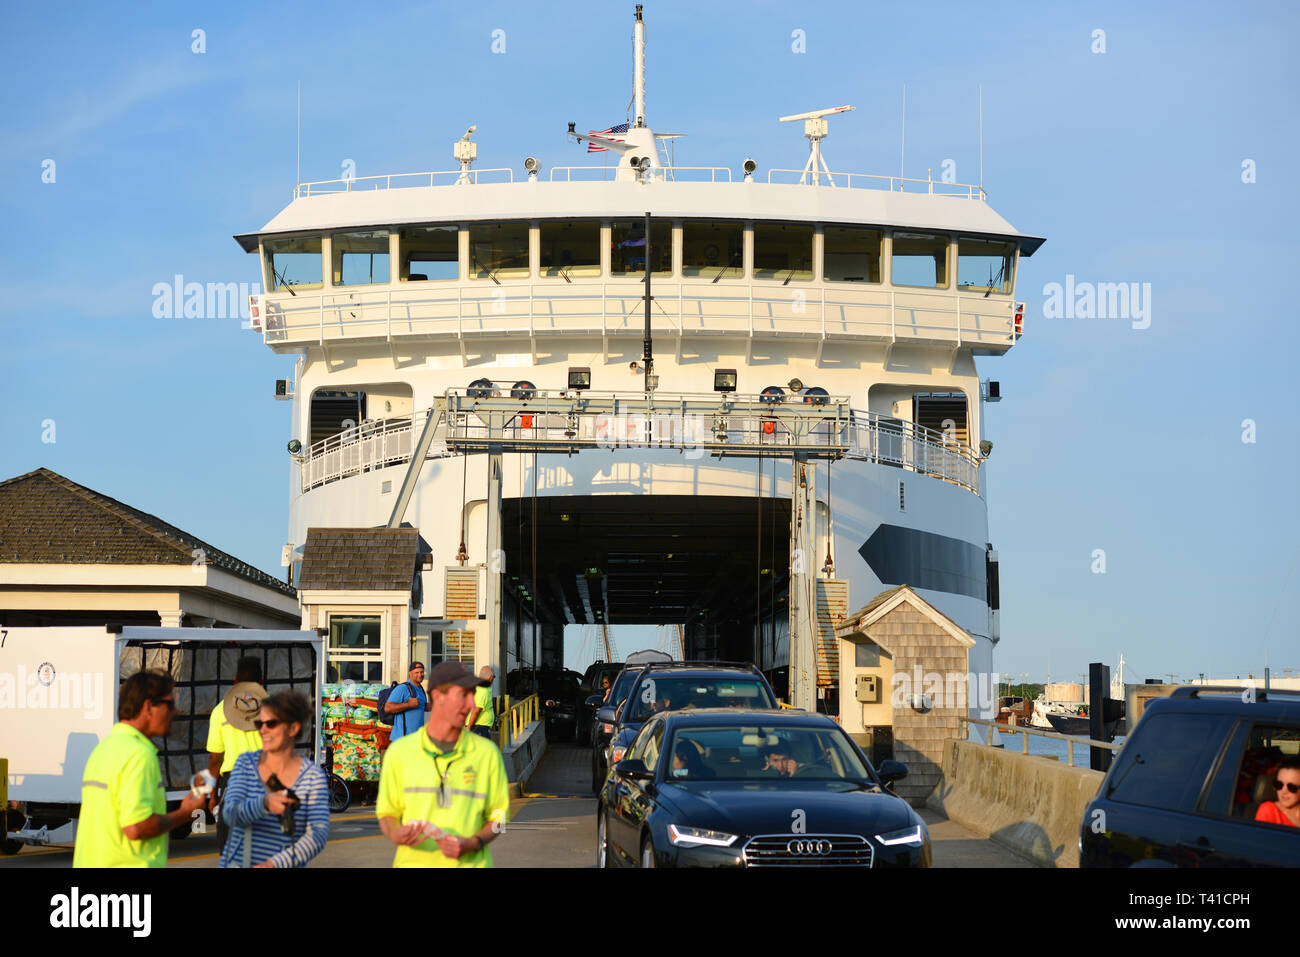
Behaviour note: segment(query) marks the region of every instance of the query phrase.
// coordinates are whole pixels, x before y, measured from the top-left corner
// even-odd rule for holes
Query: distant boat
[[[1090,736],[1090,719],[1086,714],[1062,714],[1049,712],[1045,716],[1052,728],[1059,733],[1074,736]],[[1124,735],[1126,731],[1126,718],[1121,714],[1108,724],[1103,739],[1110,739]]]

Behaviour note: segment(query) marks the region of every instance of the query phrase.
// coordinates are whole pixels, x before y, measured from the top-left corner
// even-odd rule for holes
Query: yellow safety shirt
[[[490,687],[475,687],[474,698],[475,707],[480,708],[481,712],[475,722],[477,726],[491,727],[494,720],[494,708]]]
[[[77,827],[73,867],[165,867],[169,839],[165,833],[145,840],[129,840],[122,831],[124,827],[142,823],[155,814],[165,814],[166,804],[156,746],[130,724],[119,722],[93,750],[83,771],[80,818]]]
[[[237,758],[243,753],[262,749],[262,738],[257,730],[241,731],[232,726],[224,716],[224,702],[219,702],[211,712],[206,750],[211,753],[222,753],[223,758],[219,773],[225,774],[232,771]]]
[[[451,753],[442,754],[430,739],[427,727],[394,741],[385,752],[376,809],[377,818],[392,817],[404,825],[413,821],[430,821],[447,834],[467,838],[477,834],[490,821],[506,824],[509,811],[509,789],[501,753],[495,744],[475,734],[462,731]],[[433,838],[416,845],[397,847],[393,867],[492,867],[490,846],[454,859],[446,858]],[[438,807],[440,786],[448,807]]]

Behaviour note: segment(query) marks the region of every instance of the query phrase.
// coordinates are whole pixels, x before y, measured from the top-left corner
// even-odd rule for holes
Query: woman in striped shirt
[[[310,705],[300,693],[290,691],[274,694],[264,700],[254,724],[262,738],[263,749],[240,755],[231,773],[222,808],[231,832],[220,858],[220,867],[303,867],[325,847],[329,830],[328,784],[322,768],[295,752],[293,744],[310,718]],[[293,817],[292,834],[285,834],[282,824],[284,812],[291,811]],[[297,800],[288,796],[288,788],[294,792]]]

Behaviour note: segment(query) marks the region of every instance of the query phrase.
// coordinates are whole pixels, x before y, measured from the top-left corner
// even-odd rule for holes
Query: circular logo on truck
[[[56,673],[52,663],[45,662],[38,666],[36,673],[39,682],[43,685],[48,687],[53,683]]]

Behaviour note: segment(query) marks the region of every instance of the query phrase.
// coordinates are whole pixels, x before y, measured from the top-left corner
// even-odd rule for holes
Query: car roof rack
[[[675,668],[700,668],[719,667],[740,668],[762,676],[761,672],[753,662],[747,662],[716,660],[683,660],[668,662],[649,662],[644,666],[644,670]]]
[[[1261,702],[1269,700],[1269,696],[1279,696],[1289,698],[1300,698],[1300,690],[1274,688],[1266,689],[1262,687],[1248,686],[1197,685],[1193,686],[1181,686],[1173,690],[1169,696],[1171,698],[1197,698],[1204,694],[1227,694],[1239,696],[1245,692],[1249,691],[1253,693],[1255,700]]]

